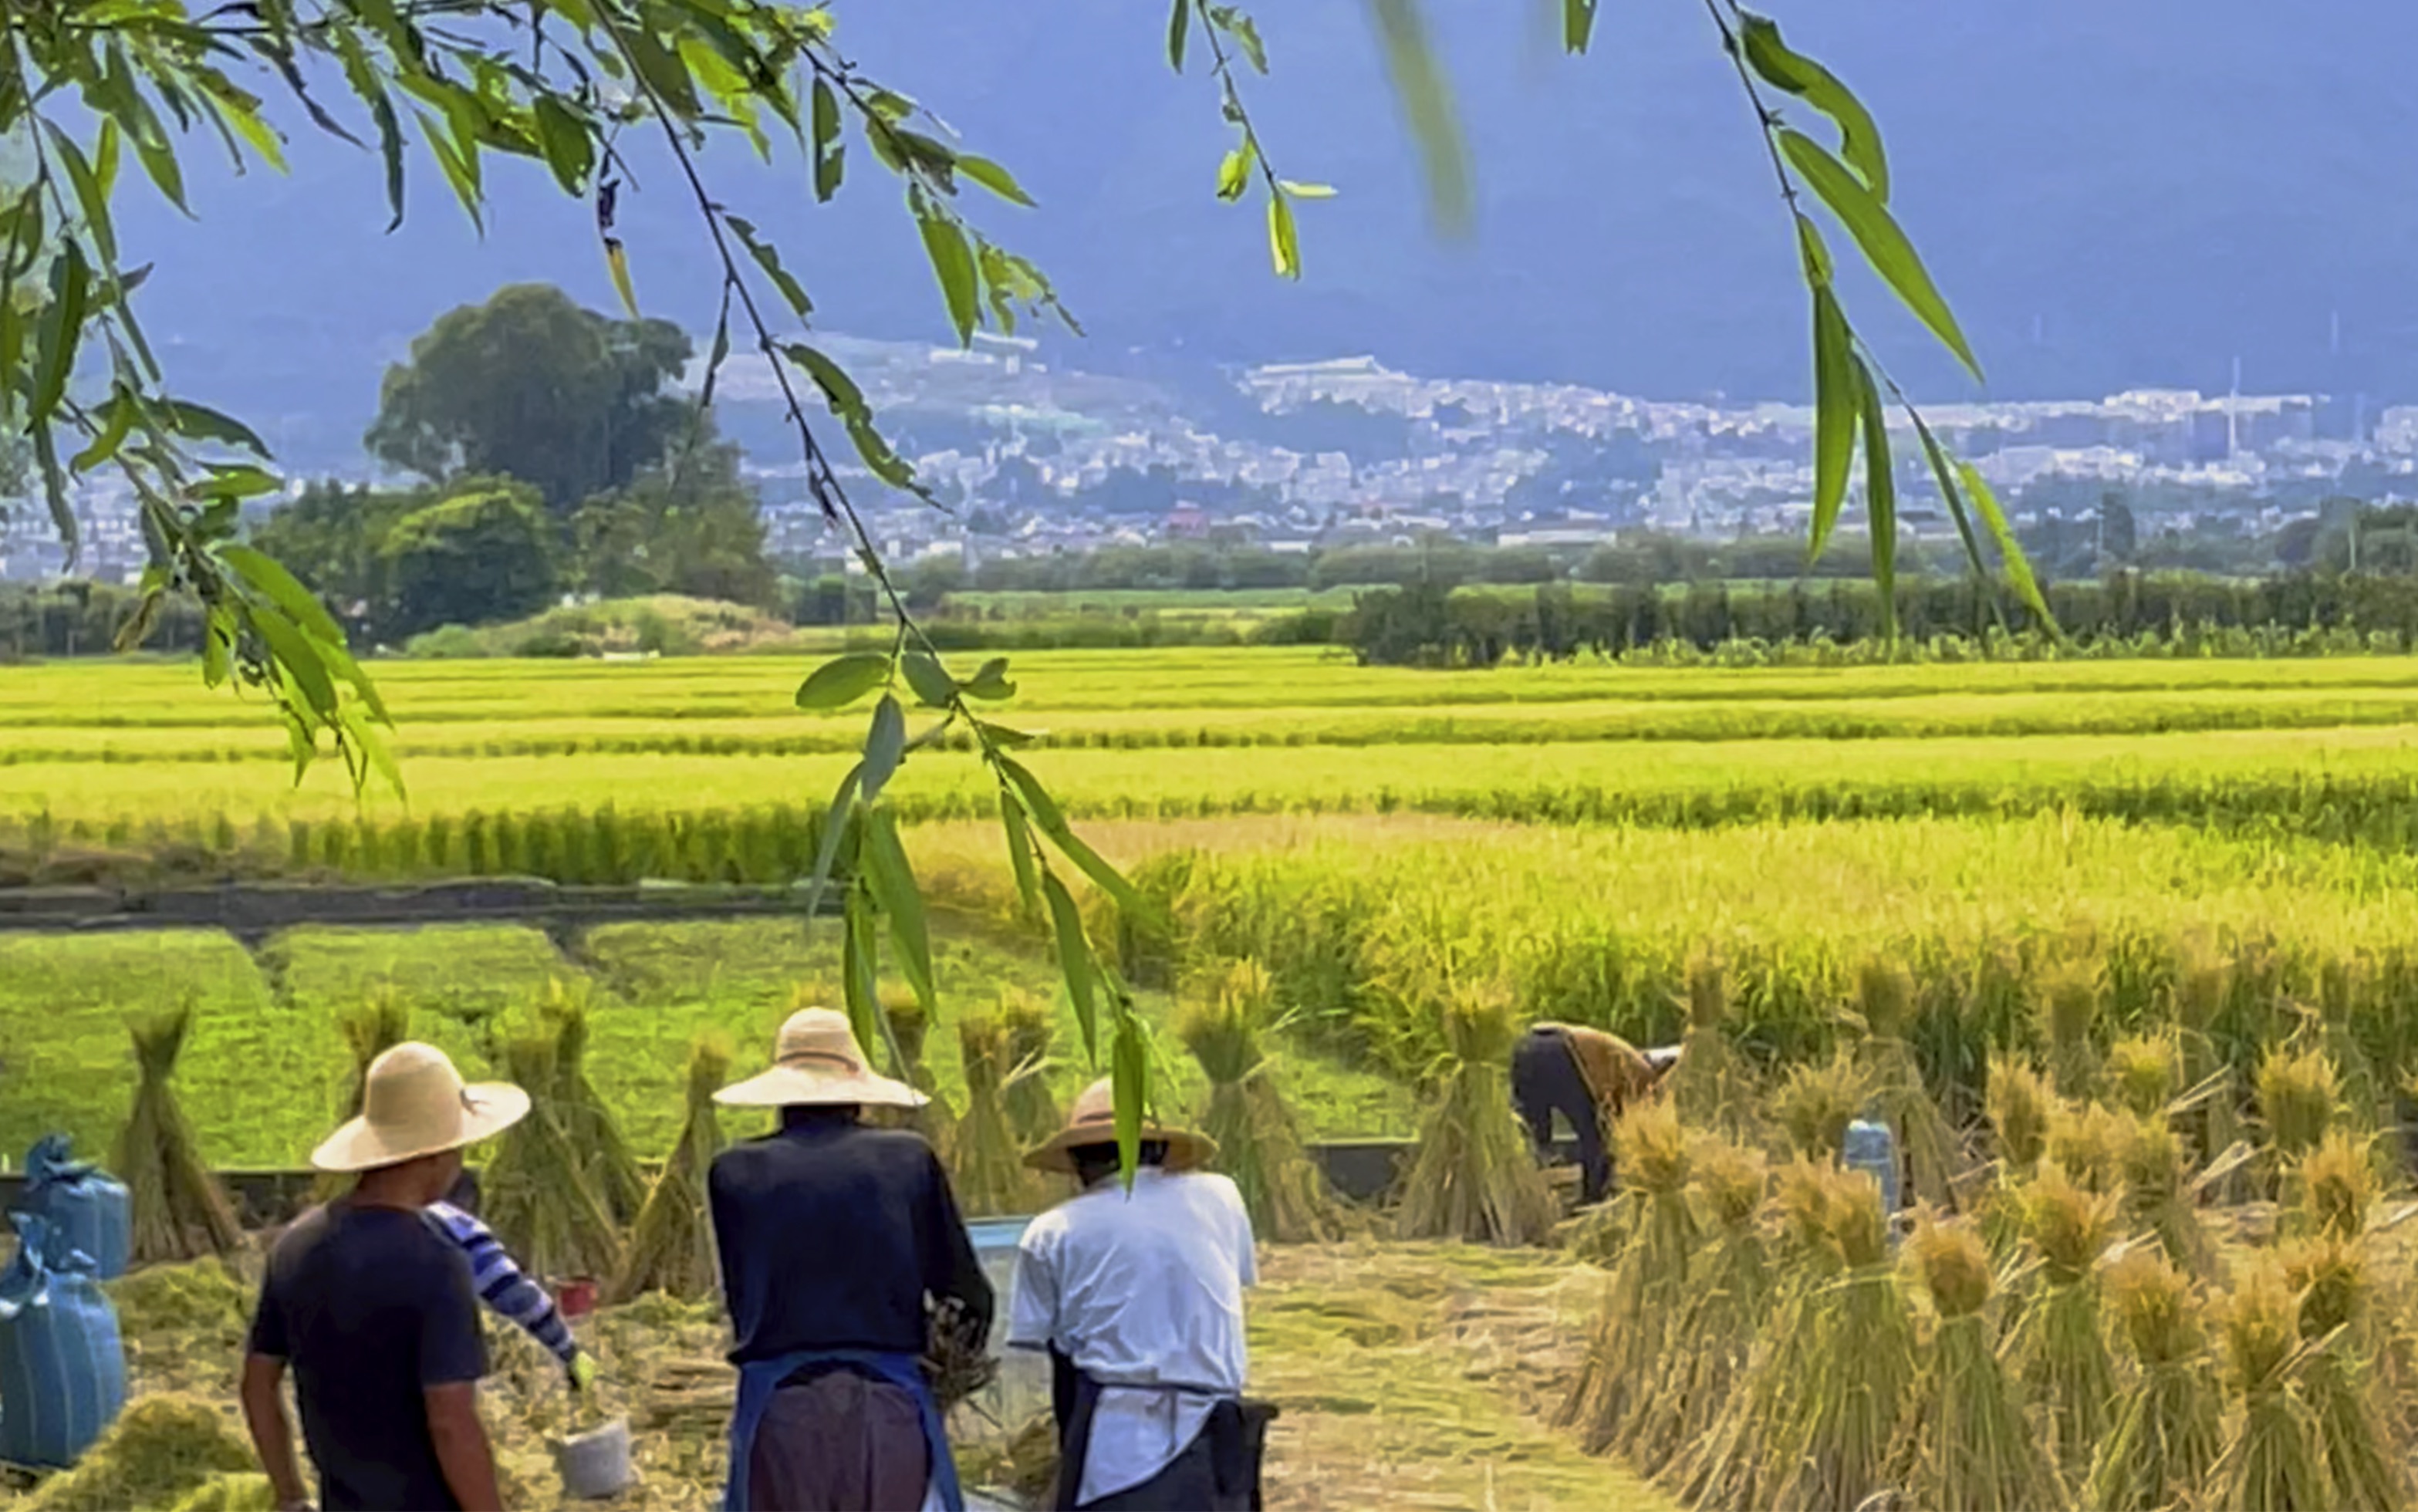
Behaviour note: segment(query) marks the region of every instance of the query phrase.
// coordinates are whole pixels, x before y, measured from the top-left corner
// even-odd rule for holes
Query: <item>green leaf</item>
[[[899,839],[892,812],[885,804],[868,810],[863,855],[865,874],[888,922],[897,964],[927,1014],[937,1009],[933,971],[926,911],[910,861]]]
[[[828,202],[839,188],[843,180],[845,145],[840,135],[840,115],[836,95],[826,81],[818,77],[813,86],[811,121],[815,191],[818,202]]]
[[[158,403],[166,410],[172,427],[176,434],[190,440],[215,442],[245,451],[265,458],[270,454],[264,441],[247,426],[218,410],[187,401],[169,399]]]
[[[973,677],[962,685],[962,690],[968,696],[988,700],[1001,700],[1012,697],[1016,690],[1014,683],[1006,679],[1007,658],[996,656],[983,663]]]
[[[108,197],[91,165],[73,136],[46,117],[41,123],[65,168],[88,233],[104,267],[115,266],[117,252]],[[101,129],[105,140],[115,145],[115,125],[104,120]]]
[[[1974,579],[1981,585],[1989,603],[1995,621],[2002,632],[2008,628],[2005,614],[1989,570],[1982,557],[1967,508],[1957,484],[1950,460],[1919,412],[1909,405],[1905,406],[1924,450],[1937,487],[1960,536]]]
[[[973,720],[974,726],[995,744],[1011,749],[1019,748],[1033,743],[1036,737],[1033,734],[989,721]]]
[[[1289,196],[1305,199],[1327,199],[1336,197],[1337,191],[1334,187],[1321,183],[1304,182],[1288,179],[1278,179],[1278,188]]]
[[[1472,178],[1468,150],[1448,84],[1426,31],[1419,0],[1368,0],[1379,30],[1394,90],[1408,115],[1426,173],[1431,211],[1446,230],[1457,232],[1468,227],[1473,215]]]
[[[872,804],[903,761],[906,738],[903,709],[895,696],[885,693],[876,706],[864,750],[862,789],[865,803]]]
[[[1243,52],[1247,60],[1257,73],[1264,75],[1268,72],[1268,61],[1264,46],[1252,18],[1231,7],[1213,8],[1212,15],[1236,42]]]
[[[1853,369],[1850,332],[1834,296],[1827,286],[1816,285],[1812,292],[1814,313],[1815,488],[1809,544],[1809,561],[1819,557],[1836,523],[1844,498],[1853,457],[1859,409]]]
[[[823,710],[842,708],[889,680],[890,657],[879,652],[853,652],[834,658],[816,669],[799,687],[794,701],[800,710]]]
[[[2061,636],[2056,621],[2013,530],[1984,478],[1969,464],[1959,459],[1954,464],[1960,481],[1997,548],[2001,562],[2017,594],[2043,626]]]
[[[1194,0],[1174,0],[1169,23],[1168,40],[1168,56],[1173,70],[1181,74],[1184,69]]]
[[[339,709],[333,683],[316,644],[282,612],[270,605],[253,603],[245,612],[245,617],[266,644],[270,654],[321,724],[333,724]]]
[[[1138,1166],[1140,1131],[1150,1095],[1149,1049],[1139,1021],[1128,1012],[1117,1015],[1112,1052],[1112,1094],[1121,1166],[1128,1188]]]
[[[1747,62],[1756,74],[1777,88],[1805,100],[1837,124],[1841,133],[1841,154],[1859,175],[1875,198],[1885,203],[1890,196],[1890,178],[1882,140],[1873,118],[1854,95],[1822,65],[1791,50],[1783,41],[1778,24],[1767,17],[1750,13],[1744,16],[1741,38]]]
[[[1874,580],[1880,598],[1881,639],[1894,642],[1897,633],[1895,591],[1895,551],[1897,526],[1892,462],[1880,390],[1862,359],[1851,357],[1851,370],[1860,415],[1863,449],[1867,466],[1867,506]]]
[[[1155,919],[1160,911],[1141,896],[1124,877],[1075,834],[1053,799],[1028,770],[1012,758],[1001,756],[998,769],[1013,783],[1035,826],[1121,909],[1140,919]]]
[[[954,702],[957,689],[956,682],[931,654],[918,650],[909,650],[900,657],[900,667],[908,685],[922,703],[928,707],[945,710]]]
[[[249,587],[276,605],[307,633],[340,649],[347,643],[344,633],[324,603],[281,563],[252,546],[229,543],[219,548],[216,555]]]
[[[1054,874],[1044,873],[1040,878],[1052,922],[1061,968],[1083,1039],[1087,1062],[1096,1065],[1098,1056],[1094,970],[1093,957],[1083,930],[1079,910],[1070,893]]]
[[[532,105],[536,133],[544,159],[566,193],[575,196],[584,195],[594,160],[594,142],[584,123],[554,96],[541,94]]]
[[[1563,12],[1565,49],[1569,54],[1580,54],[1587,51],[1596,19],[1598,0],[1564,0]]]
[[[791,343],[782,347],[783,354],[803,368],[822,392],[832,412],[844,419],[869,419],[870,413],[860,388],[837,363],[816,348],[802,343]]]
[[[988,159],[970,154],[957,156],[956,168],[967,177],[1002,199],[1026,207],[1037,207],[1034,202],[1005,167]]]
[[[1779,132],[1783,153],[1853,236],[1871,266],[1979,382],[1983,374],[1954,317],[1905,234],[1880,201],[1820,145],[1792,129]]]
[[[846,428],[860,457],[876,477],[893,487],[911,492],[921,492],[912,466],[898,455],[866,416],[845,416]]]
[[[852,827],[855,800],[861,783],[863,769],[861,761],[846,773],[825,816],[815,864],[808,880],[805,909],[810,919],[819,910],[821,899],[842,850],[843,843]]]
[[[625,310],[633,320],[641,318],[623,245],[618,237],[604,237],[603,242],[612,283]]]
[[[364,787],[367,774],[372,771],[382,777],[397,797],[407,801],[407,791],[402,771],[382,730],[357,707],[347,707],[340,712],[338,725],[345,742],[363,758],[357,768],[356,795]]]
[[[999,798],[1000,811],[1023,916],[1028,918],[1036,913],[1041,906],[1033,838],[1020,803],[1012,794],[1002,791]]]
[[[951,321],[961,345],[969,344],[978,318],[978,283],[975,261],[963,232],[955,221],[936,210],[926,209],[919,218],[924,246],[937,279],[942,290]]]
[[[50,299],[38,323],[36,352],[37,379],[25,420],[29,426],[46,425],[61,402],[81,347],[89,287],[89,270],[79,241],[68,239],[51,264]]]
[[[91,444],[69,460],[69,466],[75,473],[83,474],[107,463],[115,457],[130,433],[137,405],[123,386],[114,386],[111,399],[101,411],[101,424]]]
[[[878,1043],[882,1033],[877,982],[878,949],[874,920],[876,901],[868,884],[861,880],[849,888],[845,913],[843,947],[844,999],[853,1032],[860,1046]]]
[[[694,118],[702,112],[688,71],[651,31],[644,26],[623,26],[618,33],[628,59],[650,90],[681,117]]]
[[[223,603],[212,603],[207,611],[202,649],[205,687],[214,690],[224,684],[232,669],[232,658],[236,629],[235,614],[231,606]]]
[[[735,233],[750,254],[775,285],[794,313],[803,320],[812,313],[813,306],[803,285],[783,265],[776,248],[760,237],[752,222],[742,218],[726,213],[724,222]]]
[[[1798,235],[1803,278],[1808,286],[1830,286],[1836,268],[1825,240],[1815,223],[1801,212],[1794,217]]]
[[[1221,162],[1217,186],[1217,195],[1222,201],[1232,203],[1241,198],[1247,187],[1249,172],[1254,155],[1247,137],[1242,144],[1229,150]]]
[[[1287,197],[1280,191],[1268,196],[1267,219],[1272,259],[1276,272],[1283,278],[1297,279],[1301,274],[1301,267],[1293,216]]]
[[[415,109],[414,114],[421,126],[423,141],[459,203],[479,232],[483,235],[482,192],[474,161],[461,152],[455,141],[427,111]]]
[[[191,486],[191,492],[200,498],[237,500],[260,496],[276,492],[283,485],[282,480],[265,469],[250,464],[205,464],[207,476]]]

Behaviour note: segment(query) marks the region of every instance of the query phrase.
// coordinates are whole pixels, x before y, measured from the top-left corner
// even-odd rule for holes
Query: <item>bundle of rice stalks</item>
[[[2418,1504],[2418,1479],[2411,1475],[2408,1443],[2387,1408],[2381,1383],[2362,1344],[2371,1289],[2362,1252],[2353,1241],[2329,1236],[2303,1245],[2283,1256],[2287,1277],[2297,1297],[2299,1335],[2312,1351],[2303,1373],[2302,1387],[2316,1426],[2335,1504],[2347,1512],[2395,1512]]]
[[[2043,1291],[2021,1314],[2010,1352],[2015,1380],[2040,1413],[2043,1445],[2073,1483],[2086,1475],[2096,1445],[2109,1429],[2118,1384],[2104,1330],[2096,1266],[2114,1237],[2120,1203],[2114,1196],[2094,1196],[2074,1185],[2062,1171],[2052,1168],[2021,1189],[2017,1201],[2024,1231],[2043,1263]]]
[[[951,1149],[953,1183],[961,1206],[972,1215],[1037,1212],[1042,1187],[1022,1163],[1023,1145],[1010,1130],[1003,1091],[1014,1066],[1006,1026],[996,1014],[960,1016],[957,1028],[966,1092],[966,1107],[956,1127]]]
[[[2120,1323],[2141,1369],[2138,1383],[2122,1397],[2113,1431],[2100,1442],[2082,1502],[2096,1512],[2155,1512],[2185,1504],[2198,1494],[2223,1447],[2221,1404],[2205,1367],[2206,1338],[2199,1303],[2190,1280],[2154,1251],[2136,1247],[2111,1263],[2103,1276],[2103,1294]]]
[[[2050,1114],[2057,1101],[2048,1082],[2025,1060],[1998,1054],[1990,1061],[1984,1108],[1996,1138],[1998,1157],[2009,1174],[2028,1177],[2038,1167],[2045,1147]]]
[[[211,1401],[179,1393],[146,1393],[132,1399],[119,1418],[72,1469],[44,1480],[22,1504],[24,1512],[124,1512],[128,1509],[170,1506],[217,1475],[256,1468],[251,1447]]]
[[[926,1055],[930,1019],[920,999],[912,991],[893,988],[882,991],[880,1002],[891,1049],[896,1058],[891,1074],[925,1094],[927,1100],[920,1108],[888,1110],[896,1125],[920,1133],[946,1161],[955,1137],[955,1113],[941,1096]]]
[[[2216,1253],[2198,1219],[2181,1142],[2164,1118],[2135,1117],[2124,1121],[2120,1161],[2129,1214],[2134,1222],[2155,1235],[2173,1263],[2192,1275],[2205,1279],[2214,1275]]]
[[[2322,1050],[2275,1048],[2261,1061],[2256,1078],[2256,1092],[2271,1153],[2287,1168],[2315,1148],[2333,1125],[2341,1101],[2340,1079],[2333,1060]]]
[[[190,999],[176,1009],[129,1026],[140,1077],[129,1116],[113,1151],[113,1171],[128,1187],[130,1228],[130,1260],[136,1265],[174,1262],[232,1252],[242,1243],[240,1225],[230,1198],[200,1156],[195,1134],[170,1083],[192,1023],[194,1010]]]
[[[1918,1398],[1916,1431],[1909,1437],[1906,1487],[1914,1504],[1945,1512],[2030,1512],[2065,1504],[2066,1490],[2058,1466],[2035,1438],[1992,1345],[1982,1313],[1992,1291],[1991,1262],[1979,1236],[1963,1224],[1922,1223],[1908,1246],[1940,1320]]]
[[[1507,1061],[1519,1031],[1510,998],[1500,990],[1464,989],[1455,992],[1442,1008],[1442,1031],[1446,1047],[1440,1092],[1427,1114],[1398,1215],[1398,1232],[1405,1239],[1457,1239],[1478,1244],[1520,1245],[1538,1243],[1553,1225],[1553,1199],[1509,1104]]]
[[[2084,1191],[2102,1196],[2119,1189],[2127,1124],[2118,1114],[2095,1103],[2059,1107],[2050,1115],[2046,1143],[2046,1159],[2065,1171]]]
[[[368,1067],[380,1054],[408,1038],[408,1007],[400,995],[386,984],[373,988],[364,1005],[340,1016],[339,1025],[349,1054],[350,1065],[341,1103],[340,1119],[348,1120],[362,1110]],[[333,1199],[348,1185],[351,1178],[338,1173],[322,1173],[314,1184],[314,1199],[322,1202]]]
[[[276,1512],[278,1503],[271,1484],[265,1474],[256,1473],[222,1473],[212,1476],[172,1505],[170,1512]]]
[[[1882,1115],[1893,1130],[1917,1198],[1936,1205],[1946,1205],[1959,1162],[1956,1138],[1936,1101],[1926,1089],[1906,1036],[1914,1016],[1914,986],[1911,974],[1896,963],[1875,960],[1864,964],[1859,977],[1859,1002],[1867,1035],[1856,1053]]]
[[[1001,1082],[1008,1128],[1021,1144],[1034,1144],[1054,1135],[1062,1124],[1062,1111],[1049,1089],[1048,1075],[1056,1067],[1052,1056],[1056,1019],[1050,1003],[1037,995],[1011,988],[1001,996],[999,1013],[1009,1066]]]
[[[2204,1499],[2206,1504],[2254,1512],[2288,1512],[2336,1506],[2316,1419],[2300,1388],[2300,1338],[2295,1301],[2273,1256],[2256,1259],[2235,1286],[2220,1314],[2226,1379],[2242,1408],[2232,1437],[2211,1469]]]
[[[987,1388],[997,1378],[1000,1362],[984,1349],[984,1339],[976,1337],[957,1298],[945,1298],[928,1318],[926,1349],[922,1362],[924,1371],[943,1415]]]
[[[2300,1160],[2292,1185],[2298,1203],[2293,1225],[2318,1236],[2353,1242],[2365,1233],[2381,1184],[2369,1142],[2343,1129],[2330,1132]]]
[[[590,1035],[591,991],[585,982],[568,984],[550,978],[539,1017],[553,1040],[554,1081],[552,1091],[556,1118],[584,1164],[591,1185],[617,1224],[632,1222],[647,1196],[646,1184],[633,1152],[586,1071],[585,1057]]]
[[[1826,1063],[1804,1062],[1791,1068],[1771,1101],[1773,1112],[1797,1153],[1806,1159],[1836,1161],[1843,1152],[1847,1125],[1861,1114],[1873,1092],[1867,1071],[1850,1052],[1843,1050]]]
[[[1695,1144],[1689,1162],[1688,1199],[1708,1249],[1688,1261],[1690,1281],[1678,1311],[1670,1321],[1660,1376],[1635,1397],[1630,1423],[1617,1443],[1630,1462],[1646,1466],[1668,1465],[1709,1432],[1743,1371],[1773,1298],[1772,1261],[1758,1223],[1770,1180],[1761,1153],[1720,1138],[1704,1138]]]
[[[2239,1080],[2216,1044],[2213,1028],[2231,986],[2231,968],[2203,942],[2187,945],[2180,959],[2169,1000],[2181,1061],[2181,1081],[2186,1088],[2198,1088],[2215,1079],[2217,1093],[2183,1113],[2180,1123],[2197,1164],[2208,1165],[2242,1137]],[[2233,1183],[2219,1189],[2219,1200],[2233,1199]]]
[[[1729,1036],[1730,1002],[1726,965],[1719,956],[1707,952],[1692,955],[1687,965],[1686,990],[1688,1019],[1679,1063],[1670,1074],[1671,1097],[1689,1124],[1739,1134],[1752,1123],[1752,1079],[1738,1057]]]
[[[2176,1040],[2166,1035],[2135,1035],[2118,1040],[2110,1048],[2106,1060],[2107,1088],[2119,1107],[2139,1118],[2160,1117],[2180,1090],[2181,1061]]]
[[[2357,1129],[2367,1132],[2390,1121],[2384,1097],[2386,1086],[2358,1036],[2355,1020],[2362,1003],[2374,1000],[2374,970],[2364,957],[2333,956],[2322,965],[2314,1023],[2319,1046],[2333,1061],[2338,1073],[2343,1109]]]
[[[2094,1040],[2104,987],[2103,970],[2095,959],[2066,962],[2046,973],[2041,996],[2040,1008],[2052,1077],[2060,1096],[2084,1099],[2094,1092],[2101,1069]]]
[[[1630,1210],[1629,1245],[1615,1262],[1578,1382],[1561,1413],[1563,1422],[1577,1426],[1590,1453],[1626,1443],[1635,1415],[1662,1376],[1672,1328],[1690,1293],[1690,1259],[1701,1237],[1689,1200],[1691,1144],[1675,1108],[1656,1099],[1630,1107],[1614,1126],[1613,1143],[1624,1184],[1616,1203]]]
[[[482,1172],[482,1203],[489,1225],[523,1266],[543,1278],[612,1277],[619,1267],[620,1250],[613,1216],[593,1184],[593,1167],[566,1131],[559,1100],[561,1082],[556,1035],[541,1031],[513,1036],[503,1047],[507,1078],[531,1094],[531,1112],[499,1138],[495,1154]]]
[[[1284,1097],[1262,1042],[1274,1002],[1267,974],[1254,961],[1236,961],[1202,996],[1192,997],[1180,1007],[1173,1029],[1207,1075],[1211,1090],[1202,1129],[1218,1145],[1220,1168],[1236,1183],[1260,1239],[1281,1243],[1317,1242],[1336,1238],[1340,1229],[1322,1174],[1308,1157],[1293,1110]]]
[[[1787,1473],[1776,1490],[1777,1504],[1820,1512],[1851,1512],[1884,1486],[1916,1374],[1915,1338],[1910,1313],[1890,1260],[1880,1190],[1867,1174],[1840,1170],[1824,1197],[1826,1239],[1841,1268],[1837,1281],[1812,1293],[1801,1325],[1807,1336],[1808,1359],[1794,1425],[1777,1443],[1787,1450]]]
[[[651,1291],[691,1300],[713,1295],[718,1280],[715,1245],[708,1206],[710,1167],[725,1142],[712,1093],[724,1083],[732,1057],[727,1042],[702,1035],[692,1044],[688,1063],[685,1116],[675,1148],[655,1180],[631,1230],[625,1260],[609,1292],[613,1301],[623,1302]]]

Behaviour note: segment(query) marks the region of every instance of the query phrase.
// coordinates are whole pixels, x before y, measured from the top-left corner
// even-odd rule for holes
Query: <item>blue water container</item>
[[[1874,1178],[1881,1193],[1885,1214],[1896,1214],[1902,1205],[1901,1178],[1893,1132],[1885,1123],[1859,1120],[1848,1124],[1842,1155],[1846,1168],[1866,1172]]]
[[[130,1207],[128,1188],[89,1163],[72,1160],[70,1141],[66,1135],[51,1134],[37,1141],[25,1156],[26,1180],[15,1210],[38,1215],[49,1223],[53,1259],[61,1261],[69,1251],[80,1251],[92,1261],[97,1279],[107,1281],[122,1275],[128,1268],[130,1249]]]
[[[34,1214],[10,1214],[20,1242],[17,1255],[0,1277],[0,1461],[46,1468],[70,1467],[116,1418],[126,1400],[126,1366],[117,1317],[85,1257],[79,1251],[58,1256],[51,1225]]]

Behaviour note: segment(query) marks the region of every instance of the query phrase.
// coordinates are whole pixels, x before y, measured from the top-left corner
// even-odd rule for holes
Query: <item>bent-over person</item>
[[[924,1094],[871,1072],[844,1016],[824,1008],[794,1013],[780,1029],[773,1068],[715,1093],[722,1105],[780,1108],[779,1130],[724,1151],[711,1166],[709,1195],[733,1339],[729,1358],[740,1371],[725,1504],[729,1512],[906,1512],[964,1505],[936,1400],[922,1369],[933,1313],[954,1301],[970,1348],[986,1340],[995,1303],[939,1158],[918,1134],[861,1123],[865,1107],[918,1107]]]
[[[1066,1127],[1026,1157],[1030,1166],[1074,1176],[1079,1194],[1032,1221],[1021,1240],[1010,1319],[1010,1345],[1049,1352],[1061,1455],[1051,1508],[1128,1512],[1243,1512],[1259,1504],[1260,1467],[1271,1408],[1243,1399],[1247,1367],[1243,1292],[1256,1282],[1254,1238],[1247,1213],[1232,1180],[1199,1169],[1217,1153],[1214,1141],[1192,1132],[1145,1122],[1131,1191],[1121,1181],[1110,1082],[1102,1079],[1077,1099]]]
[[[1613,1171],[1608,1141],[1612,1127],[1630,1106],[1652,1093],[1676,1061],[1676,1050],[1641,1052],[1617,1035],[1584,1026],[1540,1020],[1513,1046],[1510,1069],[1510,1096],[1540,1160],[1550,1153],[1553,1115],[1559,1113],[1571,1126],[1578,1148],[1583,1204],[1598,1203],[1610,1192]]]
[[[463,1148],[500,1132],[526,1115],[530,1102],[521,1089],[500,1084],[467,1086],[441,1050],[407,1042],[381,1053],[366,1073],[362,1114],[338,1129],[312,1156],[318,1169],[358,1174],[351,1192],[298,1218],[272,1248],[249,1338],[240,1393],[248,1427],[282,1512],[310,1505],[281,1391],[290,1370],[307,1447],[327,1512],[499,1512],[501,1502],[491,1450],[474,1395],[487,1365],[470,1268],[461,1249],[432,1227],[423,1211],[449,1192],[461,1170]]]

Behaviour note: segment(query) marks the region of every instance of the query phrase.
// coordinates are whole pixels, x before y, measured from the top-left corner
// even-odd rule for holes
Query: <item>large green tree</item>
[[[503,480],[476,481],[402,517],[385,538],[381,552],[388,597],[379,624],[380,634],[393,640],[446,624],[519,618],[545,606],[555,595],[554,532],[538,497],[526,486]]]
[[[573,518],[574,552],[579,588],[606,598],[670,592],[773,608],[779,599],[777,575],[764,556],[765,533],[755,491],[739,473],[739,450],[727,442],[712,441],[681,449],[623,487],[590,498]]]
[[[618,320],[583,309],[552,284],[522,284],[504,287],[482,305],[455,308],[412,343],[409,360],[390,367],[384,377],[378,416],[364,438],[371,452],[384,462],[436,483],[463,476],[508,476],[534,485],[551,512],[565,517],[594,495],[626,486],[690,429],[691,404],[672,390],[694,354],[691,340],[678,326],[664,320]]]

